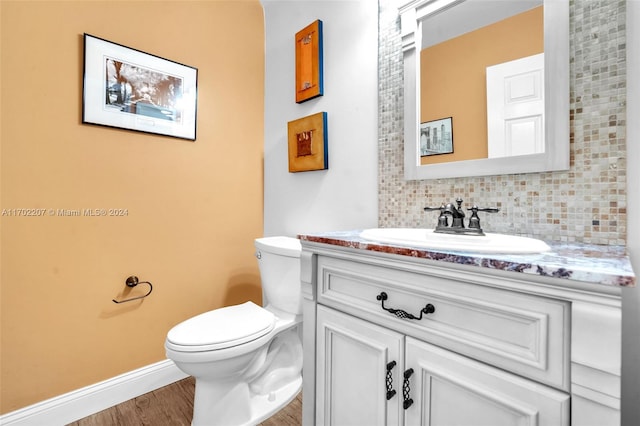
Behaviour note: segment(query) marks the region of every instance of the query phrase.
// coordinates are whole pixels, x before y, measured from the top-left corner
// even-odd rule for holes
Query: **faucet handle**
[[[468,208],[468,210],[479,212],[496,213],[500,211],[500,209],[496,208],[478,208],[478,207],[474,205],[472,208]]]
[[[440,211],[440,214],[438,218],[438,223],[437,228],[444,228],[448,227],[448,219],[446,215],[444,213],[445,206],[443,203],[441,206],[436,208],[434,207],[424,207],[423,211]]]
[[[477,205],[474,205],[470,208],[467,209],[473,212],[469,220],[469,228],[478,230],[482,234],[484,234],[480,225],[480,220],[477,213],[480,211],[490,213],[495,213],[499,212],[499,208],[478,208]]]
[[[480,208],[476,205],[471,206],[473,207],[467,209],[467,210],[472,211],[472,218],[477,218],[477,212],[497,213],[501,210],[497,208]]]

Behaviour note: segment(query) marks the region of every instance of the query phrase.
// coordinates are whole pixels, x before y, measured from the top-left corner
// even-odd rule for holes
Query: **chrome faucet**
[[[465,214],[462,207],[463,200],[458,197],[455,202],[456,206],[453,203],[443,204],[439,207],[424,207],[424,211],[440,211],[437,225],[434,232],[439,233],[455,234],[472,235],[476,235],[480,236],[485,235],[480,225],[480,219],[477,212],[483,212],[494,213],[500,210],[496,208],[479,208],[475,205],[467,210],[472,212],[466,228],[464,222]],[[452,216],[452,223],[449,227],[448,216]]]

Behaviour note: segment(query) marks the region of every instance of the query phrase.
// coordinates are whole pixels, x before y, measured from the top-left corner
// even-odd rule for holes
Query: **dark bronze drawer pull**
[[[388,296],[386,292],[382,292],[375,298],[381,302],[382,309],[391,313],[395,315],[399,318],[416,320],[420,320],[423,318],[423,314],[430,314],[435,312],[435,308],[434,305],[430,304],[425,305],[425,307],[421,309],[419,318],[403,310],[388,308],[384,306],[384,301],[388,299]]]

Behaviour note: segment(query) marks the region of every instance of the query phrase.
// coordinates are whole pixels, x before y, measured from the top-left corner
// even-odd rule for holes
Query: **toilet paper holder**
[[[133,288],[139,284],[146,284],[150,287],[147,293],[141,296],[134,297],[127,299],[121,300],[111,299],[115,303],[123,303],[141,299],[145,298],[151,294],[153,287],[151,283],[147,281],[139,281],[138,277],[134,276],[131,276],[126,279],[125,283],[127,287]]]

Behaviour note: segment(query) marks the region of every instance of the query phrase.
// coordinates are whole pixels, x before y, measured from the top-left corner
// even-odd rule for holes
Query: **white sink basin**
[[[463,235],[434,233],[432,229],[400,228],[378,228],[365,230],[359,235],[365,239],[384,243],[406,245],[429,249],[437,249],[481,253],[528,254],[539,253],[551,250],[549,246],[541,240],[525,237],[487,233],[483,236]]]

